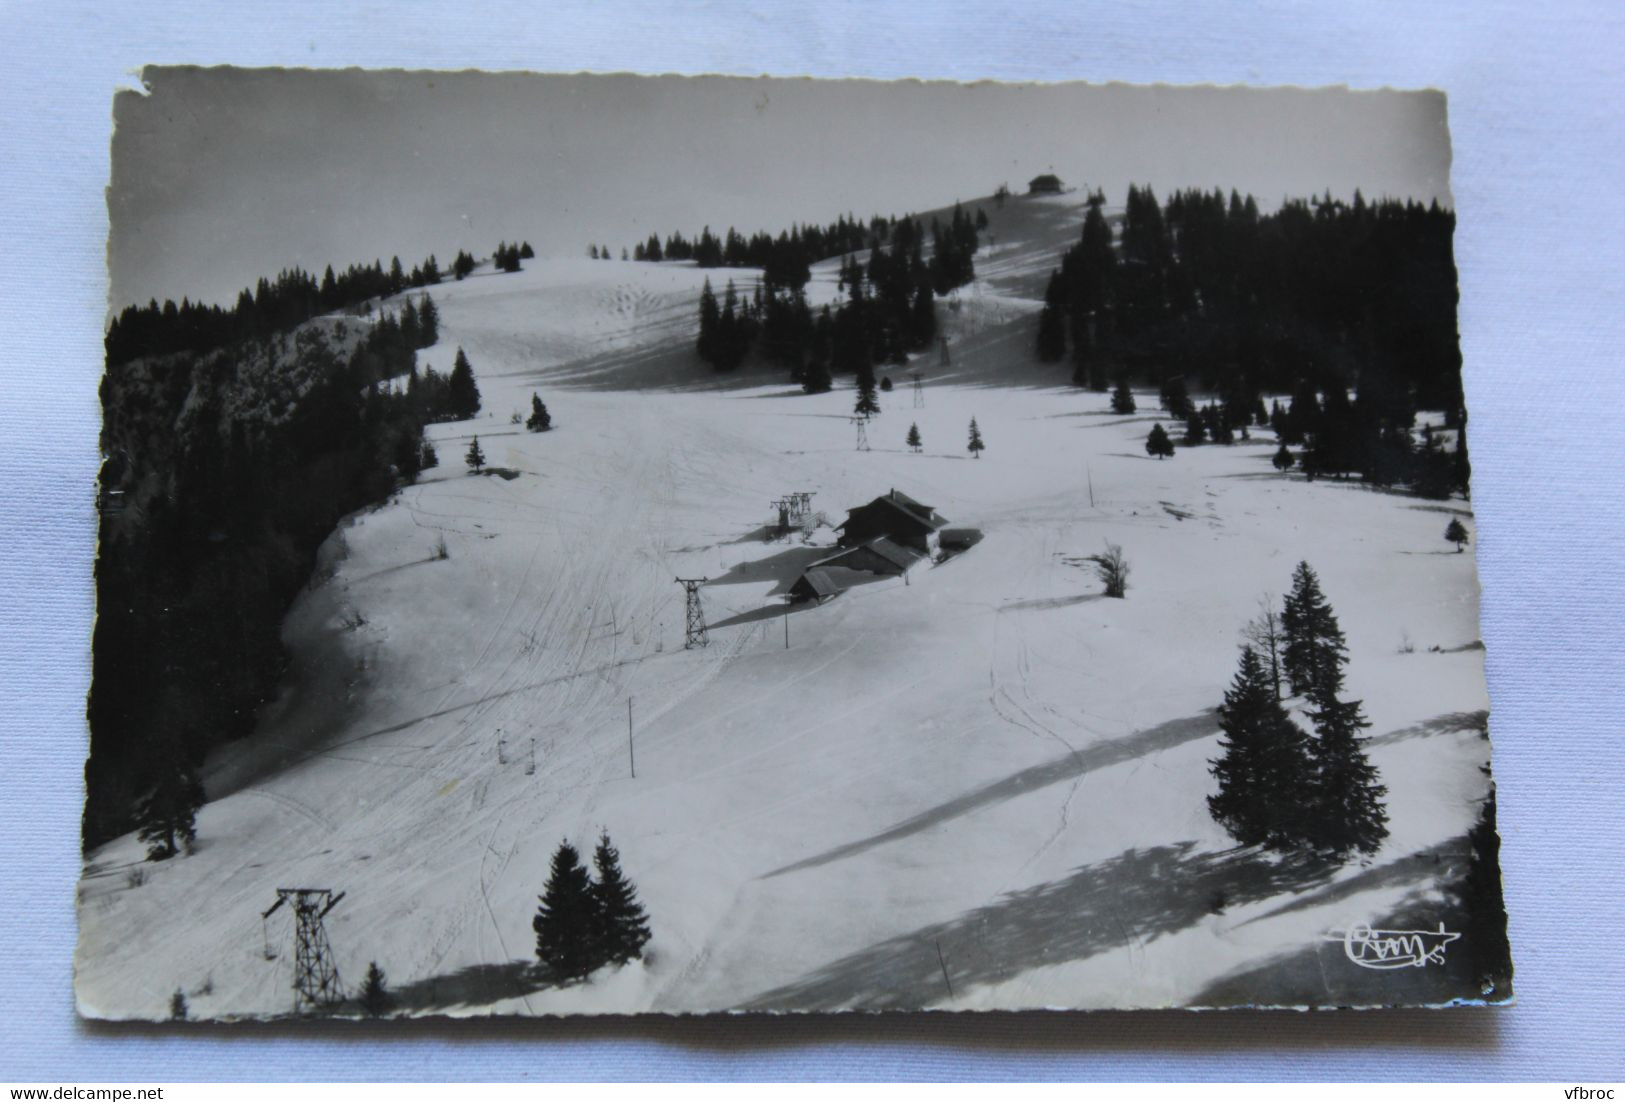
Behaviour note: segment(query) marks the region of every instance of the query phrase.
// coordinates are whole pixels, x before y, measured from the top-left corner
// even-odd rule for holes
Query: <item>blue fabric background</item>
[[[1625,256],[1620,89],[1625,8],[1613,3],[1140,3],[820,4],[506,3],[330,5],[267,0],[254,4],[0,4],[0,670],[0,1080],[772,1078],[1623,1078],[1625,733],[1620,726],[1623,382],[1620,259]],[[147,62],[909,77],[1440,87],[1450,94],[1466,384],[1471,415],[1477,530],[1507,886],[1520,1006],[1498,1011],[1271,1014],[1024,1015],[638,1020],[301,1028],[106,1028],[76,1021],[70,987],[90,616],[107,167],[111,93]]]

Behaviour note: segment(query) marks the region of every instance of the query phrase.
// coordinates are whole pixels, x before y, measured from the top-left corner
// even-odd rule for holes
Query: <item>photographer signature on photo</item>
[[[1437,930],[1390,930],[1374,928],[1366,924],[1352,924],[1342,933],[1330,932],[1324,935],[1326,940],[1342,943],[1347,959],[1360,967],[1378,970],[1389,970],[1410,967],[1420,968],[1430,964],[1444,963],[1446,946],[1460,938],[1460,934],[1446,931],[1441,921]]]

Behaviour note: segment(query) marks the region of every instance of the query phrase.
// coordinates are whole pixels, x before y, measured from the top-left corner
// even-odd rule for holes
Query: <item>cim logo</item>
[[[1445,947],[1460,938],[1460,934],[1446,931],[1441,923],[1437,930],[1391,930],[1377,929],[1365,924],[1352,924],[1343,934],[1331,933],[1325,935],[1326,940],[1342,943],[1347,959],[1360,967],[1378,970],[1388,970],[1444,963]]]

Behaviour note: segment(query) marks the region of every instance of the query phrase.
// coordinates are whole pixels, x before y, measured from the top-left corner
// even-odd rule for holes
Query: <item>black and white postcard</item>
[[[1513,996],[1498,856],[1457,295],[1446,97],[1441,92],[164,68],[115,100],[98,560],[75,993],[86,1017],[145,1020],[915,1010],[1433,1006],[1506,1003]]]

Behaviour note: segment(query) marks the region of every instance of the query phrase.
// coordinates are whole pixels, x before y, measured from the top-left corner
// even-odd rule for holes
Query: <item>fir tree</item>
[[[1473,852],[1466,875],[1452,891],[1462,911],[1461,928],[1463,948],[1473,966],[1473,977],[1485,994],[1497,991],[1511,980],[1513,969],[1507,937],[1507,920],[1503,897],[1499,859],[1500,841],[1496,824],[1496,794],[1492,783],[1474,827],[1467,836]]]
[[[1286,444],[1282,443],[1272,458],[1272,463],[1276,469],[1283,472],[1291,469],[1295,464],[1296,460]]]
[[[831,389],[833,381],[826,361],[822,358],[816,358],[809,361],[803,371],[802,386],[805,393],[810,394],[824,393]]]
[[[649,941],[651,935],[645,912],[637,899],[634,887],[625,877],[620,867],[618,851],[614,848],[606,832],[601,834],[594,856],[594,863],[598,876],[592,889],[596,910],[597,929],[595,939],[595,951],[600,961],[621,964],[641,958],[644,945]]]
[[[1045,303],[1039,317],[1037,341],[1037,358],[1044,362],[1057,362],[1064,357],[1066,350],[1066,330],[1063,309],[1065,291],[1060,272],[1056,271],[1051,274],[1045,293]]]
[[[1300,842],[1303,830],[1302,797],[1311,772],[1305,736],[1278,702],[1269,672],[1252,646],[1243,648],[1237,673],[1219,709],[1222,757],[1210,763],[1212,774],[1218,782],[1218,793],[1207,798],[1211,816],[1242,845],[1266,844],[1275,848],[1292,849]]]
[[[521,251],[518,245],[511,245],[502,241],[493,254],[493,263],[495,267],[506,273],[515,273],[521,271]]]
[[[699,331],[696,343],[696,350],[701,359],[708,363],[715,363],[717,358],[717,337],[720,321],[720,309],[708,277],[702,287],[699,309]]]
[[[137,806],[138,838],[147,845],[147,859],[153,861],[167,860],[185,849],[189,851],[196,838],[195,812],[204,803],[204,792],[183,746],[175,739],[161,740],[156,754],[158,774],[156,781]]]
[[[380,969],[377,963],[374,961],[369,963],[359,998],[363,1010],[368,1017],[379,1018],[386,1014],[393,1004],[393,998],[387,990],[385,973]]]
[[[420,323],[418,311],[411,299],[407,298],[402,306],[399,322],[399,334],[402,342],[407,349],[416,349],[420,347]]]
[[[544,404],[533,391],[531,413],[526,422],[527,429],[532,432],[539,432],[548,431],[551,427],[551,418]]]
[[[1199,412],[1191,408],[1186,415],[1186,429],[1183,442],[1187,447],[1199,445],[1203,442],[1205,433],[1204,422]]]
[[[1343,635],[1309,564],[1300,562],[1281,622],[1286,640],[1282,662],[1295,690],[1306,689],[1317,737],[1312,744],[1313,774],[1307,792],[1304,842],[1339,859],[1356,852],[1373,853],[1387,835],[1387,814],[1382,802],[1386,791],[1363,748],[1360,730],[1369,726],[1359,701],[1341,701],[1346,653]]]
[[[449,377],[447,389],[447,404],[449,411],[455,419],[468,419],[474,417],[481,409],[481,397],[470,364],[463,350],[459,347],[456,353],[453,369]]]
[[[534,258],[535,254],[530,243],[527,241],[522,243],[517,256],[521,259],[529,259]]]
[[[438,455],[431,442],[425,439],[422,444],[419,470],[425,470],[438,465]]]
[[[936,324],[934,302],[934,293],[929,281],[923,281],[916,287],[910,317],[910,330],[915,348],[920,349],[928,347],[936,336]]]
[[[913,452],[917,453],[922,450],[922,439],[916,423],[911,423],[906,439],[906,444]]]
[[[880,391],[888,393],[893,390],[893,384],[890,376],[881,376],[879,387]]]
[[[1160,394],[1161,404],[1171,417],[1182,420],[1186,419],[1192,409],[1185,381],[1182,376],[1176,376],[1165,381],[1161,388]]]
[[[1323,679],[1310,696],[1316,708],[1310,713],[1318,735],[1313,744],[1314,778],[1309,792],[1310,824],[1309,839],[1316,847],[1342,859],[1355,852],[1374,853],[1387,835],[1387,813],[1382,801],[1386,791],[1365,752],[1358,731],[1370,725],[1363,715],[1360,701],[1338,701],[1333,686],[1342,683],[1340,674],[1335,680]]]
[[[976,421],[972,416],[969,427],[969,436],[967,450],[972,453],[974,458],[978,459],[985,446]]]
[[[865,358],[858,368],[856,381],[857,395],[853,412],[858,416],[871,416],[880,413],[880,408],[877,397],[873,370]]]
[[[1445,540],[1456,544],[1457,553],[1461,552],[1469,537],[1468,532],[1457,517],[1451,519],[1444,534]]]
[[[396,437],[393,452],[393,461],[397,474],[407,482],[412,482],[422,468],[421,462],[422,454],[420,443],[415,432],[402,432]]]
[[[1126,378],[1120,379],[1113,393],[1111,401],[1112,409],[1115,414],[1124,415],[1136,412],[1136,403]]]
[[[419,298],[418,316],[419,348],[429,348],[438,342],[438,311],[431,297],[425,293]]]
[[[1175,451],[1174,444],[1160,423],[1153,425],[1145,443],[1145,449],[1148,454],[1160,459],[1172,456]]]
[[[170,1021],[184,1021],[188,1019],[189,1009],[184,992],[178,987],[172,994],[169,1005]]]
[[[1292,590],[1285,599],[1280,625],[1284,639],[1282,665],[1294,695],[1310,695],[1319,686],[1333,685],[1330,691],[1335,693],[1341,686],[1341,668],[1346,659],[1346,643],[1334,613],[1321,590],[1317,576],[1307,562],[1300,562],[1294,573]]]
[[[487,459],[481,450],[477,435],[472,438],[469,448],[465,454],[465,464],[476,473],[480,473]]]
[[[1100,371],[1095,365],[1095,357],[1087,343],[1080,338],[1075,338],[1073,353],[1074,366],[1071,378],[1072,384],[1080,388],[1091,388]],[[1074,333],[1078,332],[1075,324]]]
[[[562,841],[553,857],[550,875],[533,921],[538,959],[561,980],[584,979],[600,962],[596,951],[598,912],[591,880],[576,851],[567,841]]]

